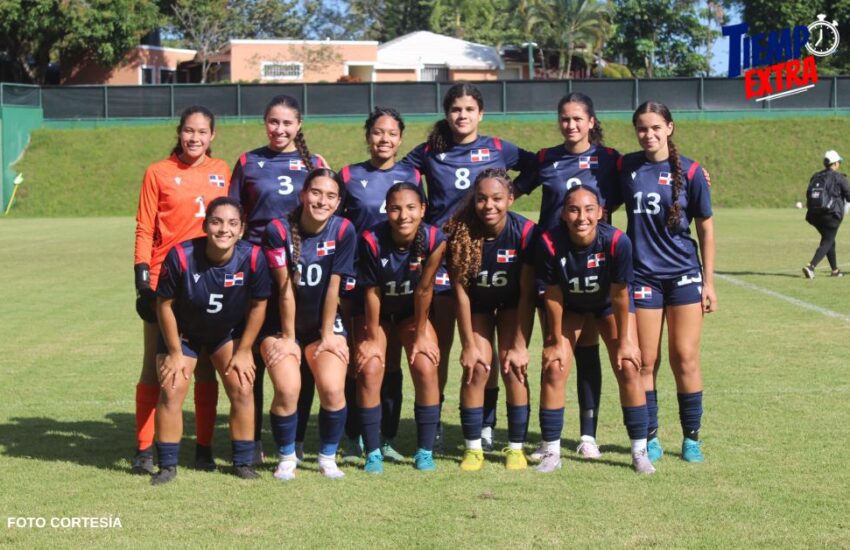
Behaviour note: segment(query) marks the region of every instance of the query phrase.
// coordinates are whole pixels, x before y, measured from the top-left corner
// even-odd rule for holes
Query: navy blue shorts
[[[438,270],[435,276],[434,288],[433,295],[441,295],[452,294],[451,282],[446,267],[441,265]]]
[[[235,331],[231,330],[226,336],[210,338],[188,337],[181,335],[181,342],[182,352],[184,356],[191,357],[196,359],[205,348],[210,355],[214,353],[222,347],[236,338]],[[157,354],[168,354],[168,349],[164,339],[161,334],[158,336],[157,349]]]
[[[660,309],[666,306],[689,305],[687,304],[701,303],[703,286],[701,271],[695,271],[673,279],[659,279],[647,277],[636,276],[632,288],[632,294],[636,308],[647,309]]]
[[[318,327],[304,331],[300,331],[296,325],[296,339],[303,348],[316,341],[321,340],[321,328]],[[337,314],[333,327],[333,333],[347,338],[348,334],[343,324],[341,316]]]

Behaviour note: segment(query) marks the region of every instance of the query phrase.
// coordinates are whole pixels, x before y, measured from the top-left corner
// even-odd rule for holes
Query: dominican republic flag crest
[[[497,263],[511,263],[515,262],[516,257],[516,253],[515,249],[497,249]]]
[[[289,159],[289,171],[303,171],[307,169],[304,163],[301,159]]]
[[[668,172],[662,172],[659,174],[658,183],[659,185],[663,185],[668,186],[672,183],[672,174]]]
[[[334,254],[335,250],[335,241],[320,241],[317,245],[317,256],[321,257]]]
[[[650,299],[652,298],[652,291],[651,287],[645,286],[636,287],[633,292],[633,296],[635,300]]]
[[[421,265],[422,258],[416,257],[412,257],[409,262],[409,271],[416,271],[420,269]]]
[[[587,259],[587,268],[596,268],[600,266],[605,260],[605,252],[599,252],[601,253],[590,254]]]
[[[346,277],[344,290],[349,291],[353,290],[356,286],[356,279],[352,277]]]
[[[217,187],[223,188],[227,182],[223,176],[215,174],[208,175],[209,183]]]
[[[243,286],[244,280],[244,276],[243,272],[239,272],[234,274],[225,274],[224,279],[224,288],[238,286]]]
[[[579,169],[592,169],[598,167],[598,156],[579,156]]]
[[[446,286],[450,284],[450,279],[447,273],[438,273],[435,277],[435,285]]]
[[[490,153],[488,148],[479,148],[471,151],[470,160],[475,163],[489,161],[490,159]]]

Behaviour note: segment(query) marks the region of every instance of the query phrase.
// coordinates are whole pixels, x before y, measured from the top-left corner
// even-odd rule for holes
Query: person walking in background
[[[845,202],[850,200],[850,186],[845,175],[838,171],[843,158],[834,150],[830,150],[825,153],[823,161],[824,169],[815,173],[811,178],[807,192],[807,208],[806,221],[816,229],[821,235],[821,240],[810,263],[802,268],[804,276],[808,279],[814,279],[816,265],[826,256],[831,268],[831,277],[842,277],[846,274],[838,268],[835,249],[835,240],[840,225],[843,219]]]

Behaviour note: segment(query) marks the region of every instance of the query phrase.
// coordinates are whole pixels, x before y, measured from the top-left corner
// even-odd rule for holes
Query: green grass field
[[[850,480],[845,452],[850,436],[850,380],[849,375],[850,279],[829,279],[823,266],[815,281],[805,281],[798,270],[813,252],[817,233],[802,220],[801,210],[717,209],[719,312],[706,319],[703,348],[706,404],[703,433],[707,463],[689,466],[677,456],[680,437],[673,380],[666,363],[660,376],[661,435],[668,451],[654,476],[646,478],[633,474],[613,377],[606,369],[599,435],[605,457],[597,464],[574,460],[577,420],[571,380],[564,437],[565,467],[555,475],[505,471],[498,456],[492,454],[482,473],[464,474],[458,468],[461,443],[456,382],[451,382],[444,414],[450,451],[433,474],[421,475],[409,465],[389,465],[381,478],[346,467],[347,478],[336,483],[322,478],[315,468],[316,420],[311,421],[307,463],[296,481],[284,484],[273,479],[269,463],[258,482],[244,482],[227,473],[200,473],[183,466],[176,481],[160,488],[127,473],[134,444],[133,395],[141,357],[141,324],[134,313],[131,271],[133,220],[129,217],[0,220],[0,335],[0,522],[0,547],[396,547],[706,547],[847,547],[850,542]],[[51,518],[120,517],[121,528],[51,528]],[[400,448],[409,455],[414,447],[411,390],[408,376]],[[223,391],[214,443],[221,459],[229,456]],[[191,405],[187,407],[187,432],[180,464],[189,464],[193,450]],[[45,528],[9,528],[9,517],[45,518]],[[839,234],[839,262],[850,262],[847,230]],[[538,439],[535,396],[530,439]],[[504,413],[501,409],[498,439],[506,442]],[[531,354],[539,358],[540,341],[537,333]],[[266,452],[271,450],[271,434],[265,432]]]
[[[29,149],[14,169],[24,174],[24,181],[10,215],[18,217],[126,216],[135,214],[141,180],[147,165],[168,155],[175,139],[174,127],[169,125],[64,130],[46,129],[34,131]],[[725,121],[684,121],[677,125],[675,139],[682,153],[697,160],[711,171],[714,205],[729,207],[789,207],[803,199],[810,175],[819,168],[823,153],[829,149],[837,149],[846,156],[850,151],[844,151],[849,126],[847,117]],[[368,158],[361,123],[318,124],[306,120],[304,130],[312,151],[323,154],[335,168]],[[561,143],[553,112],[551,122],[506,122],[484,119],[482,133],[503,137],[531,151]],[[254,122],[221,124],[213,148],[214,154],[232,164],[241,153],[267,143],[261,121]],[[627,121],[602,119],[607,145],[626,153],[638,149],[632,126]],[[429,125],[420,122],[409,125],[401,149],[402,155],[426,138]],[[519,209],[538,210],[539,194],[519,201]]]

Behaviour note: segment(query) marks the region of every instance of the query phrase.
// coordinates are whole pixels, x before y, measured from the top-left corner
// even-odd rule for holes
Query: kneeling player
[[[251,348],[262,325],[270,289],[267,266],[258,246],[239,240],[245,227],[239,202],[222,196],[209,204],[203,226],[207,236],[180,243],[168,253],[157,290],[157,310],[161,334],[157,357],[159,380],[162,390],[156,413],[156,425],[159,472],[150,479],[153,485],[167,483],[175,477],[182,427],[182,405],[188,389],[188,381],[196,365],[198,354],[205,348],[221,377],[231,403],[230,426],[235,474],[245,480],[259,477],[251,466],[253,447],[253,401],[252,392],[255,369]]]
[[[567,192],[561,217],[563,223],[542,234],[538,250],[537,267],[539,277],[546,283],[545,302],[547,325],[544,343],[540,414],[540,426],[546,450],[537,471],[551,472],[561,467],[560,445],[565,397],[565,384],[571,364],[573,349],[585,325],[594,322],[605,343],[618,384],[624,420],[631,442],[633,466],[637,472],[650,474],[655,471],[647,456],[646,432],[648,421],[645,393],[641,382],[640,359],[632,304],[630,300],[629,285],[633,277],[631,241],[622,231],[599,221],[602,214],[598,192],[591,187],[575,186]]]

